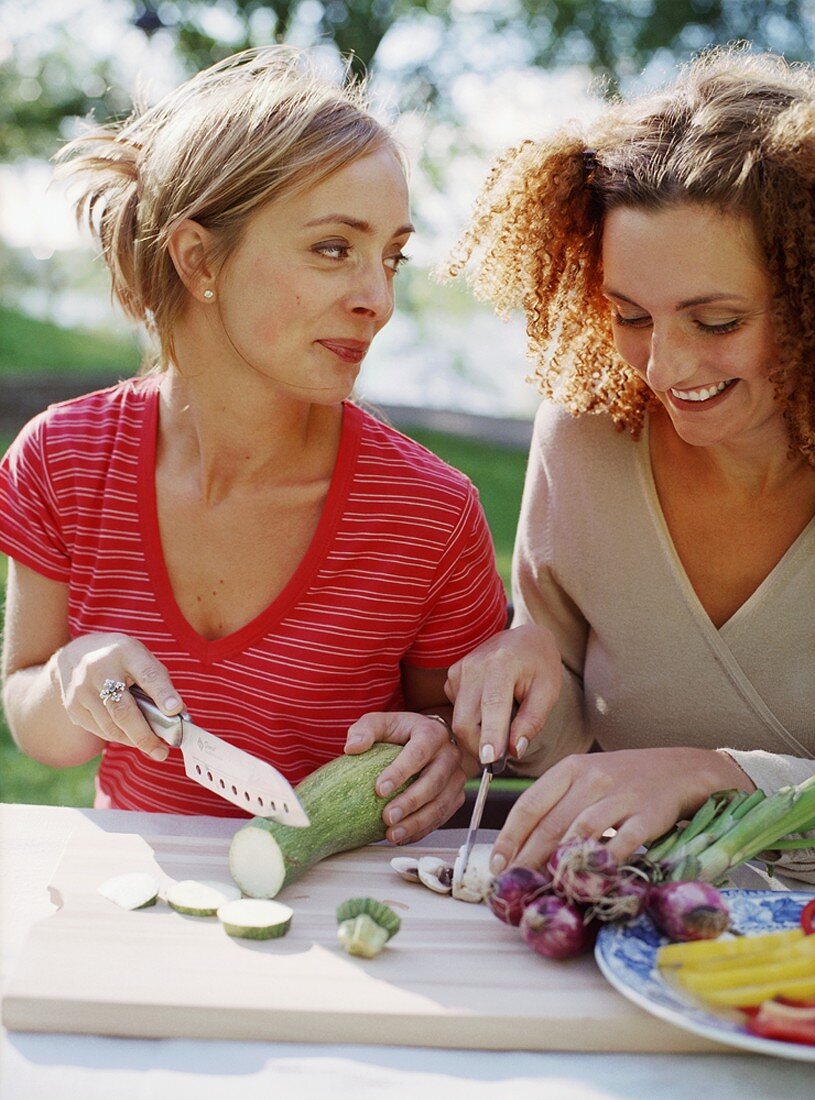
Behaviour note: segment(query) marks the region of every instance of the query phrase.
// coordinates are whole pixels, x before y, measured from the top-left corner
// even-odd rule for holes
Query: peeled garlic
[[[390,867],[406,881],[420,883],[419,871],[418,869],[419,865],[418,860],[408,857],[396,857],[390,860]]]
[[[481,845],[475,844],[464,868],[465,846],[460,847],[453,871],[452,884],[452,896],[458,900],[474,903],[479,903],[484,900],[493,877],[489,867],[491,845],[485,844]]]
[[[428,856],[418,859],[418,874],[421,882],[435,892],[449,894],[452,887],[452,867],[440,858],[432,856]]]

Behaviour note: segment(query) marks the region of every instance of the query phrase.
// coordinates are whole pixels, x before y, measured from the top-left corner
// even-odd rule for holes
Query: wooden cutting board
[[[96,892],[107,877],[129,871],[153,872],[163,884],[186,878],[227,879],[228,840],[184,836],[151,838],[103,832],[75,834],[69,840],[48,888],[59,910],[33,926],[5,992],[2,1022],[11,1030],[71,1032],[140,1037],[182,1037],[402,1045],[513,1050],[710,1051],[724,1048],[651,1017],[609,987],[590,956],[558,963],[541,958],[524,945],[516,929],[501,924],[484,906],[467,904],[402,881],[389,867],[392,847],[372,846],[325,860],[278,896],[295,910],[290,932],[282,939],[259,942],[229,938],[216,919],[182,917],[163,902],[143,911],[125,912]],[[387,901],[402,917],[402,929],[373,961],[348,956],[337,943],[335,909],[342,899],[368,895]],[[421,847],[402,854],[455,856],[455,851]]]

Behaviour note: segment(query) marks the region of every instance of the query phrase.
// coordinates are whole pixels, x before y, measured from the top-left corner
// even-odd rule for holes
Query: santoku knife
[[[292,786],[280,772],[271,765],[217,737],[193,723],[187,710],[173,716],[165,715],[149,696],[136,686],[131,686],[130,691],[154,733],[172,747],[180,748],[184,759],[186,775],[199,784],[239,807],[259,817],[270,818],[290,826],[305,827],[311,823]]]

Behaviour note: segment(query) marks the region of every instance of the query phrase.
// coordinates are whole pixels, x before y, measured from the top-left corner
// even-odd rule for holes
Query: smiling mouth
[[[703,403],[709,401],[731,387],[738,379],[732,378],[710,386],[686,390],[682,390],[670,388],[669,392],[675,399],[686,402]]]

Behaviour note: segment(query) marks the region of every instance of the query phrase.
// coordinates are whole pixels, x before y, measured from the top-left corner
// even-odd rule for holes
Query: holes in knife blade
[[[209,770],[207,773],[207,777],[210,782],[214,781],[212,773]]]
[[[238,792],[236,785],[232,785],[231,790],[233,794],[233,795],[237,796]]]
[[[251,796],[248,791],[244,791],[244,796],[246,801],[249,802],[251,801]]]
[[[219,784],[222,789],[226,789],[226,785],[222,777],[220,780],[219,778]]]
[[[287,815],[290,812],[287,804],[284,803],[283,806],[284,811]]]
[[[196,772],[198,775],[202,775],[202,770],[200,766],[201,765],[196,764],[195,768]]]

